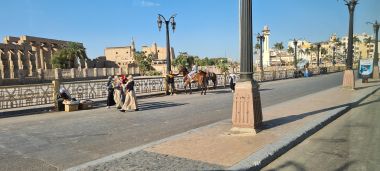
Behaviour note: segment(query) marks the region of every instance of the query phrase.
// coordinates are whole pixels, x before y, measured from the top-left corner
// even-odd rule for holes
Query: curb
[[[330,112],[324,117],[319,119],[299,130],[291,134],[287,137],[283,138],[276,142],[272,144],[267,145],[263,148],[255,153],[251,154],[250,156],[229,168],[226,170],[259,170],[261,169],[291,149],[327,125],[347,112],[354,107],[358,105],[367,98],[375,93],[380,90],[380,88],[376,88],[376,89],[370,92],[363,97],[359,98],[353,102],[345,104],[346,105],[339,108],[335,109]]]

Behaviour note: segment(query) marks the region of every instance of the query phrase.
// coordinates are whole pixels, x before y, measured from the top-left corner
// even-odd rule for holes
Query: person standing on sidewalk
[[[230,75],[230,82],[229,80],[231,91],[234,92],[235,91],[236,79],[236,75],[232,73]]]
[[[116,108],[119,109],[121,109],[122,105],[121,100],[121,96],[122,86],[121,81],[117,75],[114,80],[113,86],[114,90],[114,100],[116,104]]]
[[[107,107],[109,110],[110,106],[111,106],[115,105],[114,96],[114,89],[112,83],[112,81],[113,77],[111,76],[108,77],[107,88],[107,93],[108,91],[107,98]]]
[[[122,108],[122,112],[131,110],[138,111],[139,109],[138,107],[136,95],[134,90],[134,86],[135,84],[132,75],[129,75],[128,78],[128,82],[126,83],[125,90],[126,94],[125,101]]]
[[[171,70],[167,76],[167,82],[168,82],[171,95],[173,95],[175,92],[175,82],[174,80],[175,76],[180,75],[178,74],[174,74],[173,71],[172,72]]]

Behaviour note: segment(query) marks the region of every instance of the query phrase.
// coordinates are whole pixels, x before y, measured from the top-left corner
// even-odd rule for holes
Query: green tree
[[[69,63],[67,59],[67,51],[66,49],[62,49],[58,51],[53,54],[52,59],[52,63],[54,68],[68,69],[67,68],[69,67]]]
[[[139,69],[141,75],[145,75],[146,72],[149,71],[153,70],[153,67],[151,65],[153,60],[152,59],[153,55],[152,54],[146,55],[145,53],[138,51],[134,53],[134,59],[136,62]]]
[[[63,48],[67,50],[67,58],[69,61],[69,68],[71,68],[75,67],[75,64],[78,59],[82,65],[83,68],[84,66],[85,60],[88,59],[85,49],[82,44],[77,43],[73,42],[69,42],[68,44],[67,42],[67,47]]]
[[[287,53],[288,52],[290,54],[294,54],[294,48],[292,47],[288,47]]]
[[[274,49],[279,50],[280,51],[284,49],[283,42],[278,42],[280,43],[275,43],[274,45]]]

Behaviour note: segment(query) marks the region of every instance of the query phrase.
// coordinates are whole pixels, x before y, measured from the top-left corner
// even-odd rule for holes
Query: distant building
[[[119,67],[127,69],[131,67],[132,66],[136,67],[136,62],[134,58],[135,53],[136,53],[135,43],[132,39],[132,42],[130,46],[114,47],[110,47],[106,48],[104,53],[105,53],[106,60],[112,62],[118,66]],[[158,47],[156,43],[154,43],[150,46],[143,46],[142,45],[141,52],[145,53],[145,55],[152,55],[153,59],[152,66],[154,68],[158,71],[161,72],[165,72],[166,66],[166,57],[167,55],[166,48]],[[171,60],[173,61],[175,58],[174,48],[171,48]]]

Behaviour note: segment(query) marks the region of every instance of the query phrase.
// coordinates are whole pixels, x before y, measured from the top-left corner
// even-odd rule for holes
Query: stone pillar
[[[8,50],[8,55],[9,69],[9,74],[11,79],[14,79],[15,77],[14,63],[12,59],[12,54],[11,50]]]
[[[344,73],[343,86],[344,88],[355,89],[355,81],[354,70],[345,70]]]
[[[276,80],[276,75],[277,77],[276,70],[274,70],[272,76],[273,78],[271,79]]]
[[[35,59],[35,65],[37,70],[40,69],[41,69],[40,60],[39,61],[40,56],[39,53],[40,51],[38,47],[32,47],[32,52],[35,58],[34,61]]]
[[[373,79],[379,79],[379,66],[374,66],[373,73]]]
[[[27,74],[29,76],[33,76],[33,67],[30,55],[29,50],[25,50],[24,53],[26,60],[26,64],[28,69]]]
[[[62,78],[62,70],[60,68],[56,68],[55,71],[55,80],[61,80]]]
[[[41,81],[44,80],[44,73],[42,69],[37,69],[37,75],[40,81],[41,79]]]
[[[1,69],[0,71],[0,85],[4,84],[3,83],[3,74]],[[1,60],[1,59],[0,58],[0,60]]]
[[[53,87],[53,97],[52,97],[54,101],[55,108],[58,110],[58,106],[57,99],[59,93],[60,85],[60,81],[58,80],[54,80],[52,81]]]
[[[253,81],[253,49],[252,42],[253,44],[252,35],[252,0],[240,0],[240,51],[241,79],[236,85],[233,99],[232,122],[233,127],[231,131],[239,133],[257,133],[262,123],[262,112],[260,94],[257,82]]]
[[[40,52],[40,57],[41,69],[46,69],[45,66],[45,62],[44,51],[43,47],[40,47],[39,50],[40,50],[39,54]]]
[[[23,53],[19,50],[17,50],[17,55],[18,65],[18,69],[24,69],[23,60]]]
[[[71,78],[76,78],[75,71],[74,67],[73,69],[72,67],[70,71],[71,75]]]
[[[288,78],[287,69],[285,69],[285,79],[287,79]]]
[[[107,69],[108,68],[102,68],[104,76],[107,77],[108,76]]]
[[[94,76],[94,77],[98,77],[98,68],[93,68]]]

